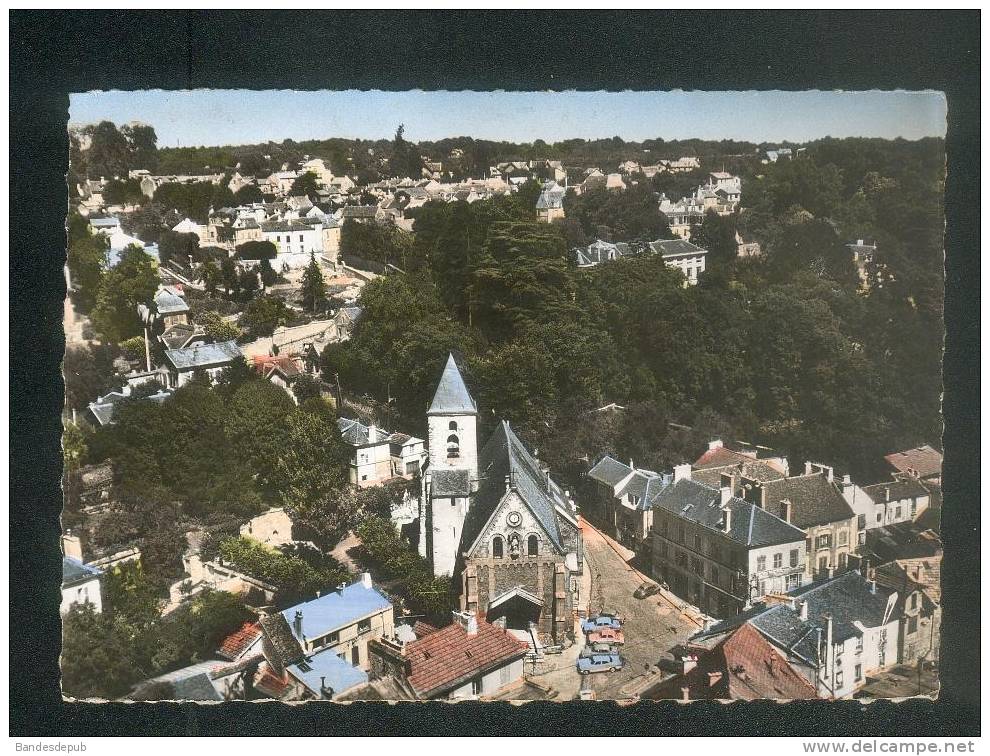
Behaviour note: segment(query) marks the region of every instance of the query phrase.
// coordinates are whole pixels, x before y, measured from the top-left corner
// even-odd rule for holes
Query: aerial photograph
[[[941,610],[943,266],[946,100],[937,92],[265,91],[204,89],[86,92],[70,96],[64,365],[61,686],[66,699],[153,701],[574,701],[879,699],[938,696]]]

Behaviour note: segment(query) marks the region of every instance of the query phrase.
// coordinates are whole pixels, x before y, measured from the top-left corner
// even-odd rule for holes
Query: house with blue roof
[[[351,665],[368,669],[367,645],[369,640],[394,634],[394,612],[392,602],[375,587],[369,573],[363,573],[361,579],[349,585],[339,587],[311,600],[284,610],[281,614],[293,637],[305,654],[312,654],[326,650],[342,657]]]
[[[244,355],[233,340],[211,344],[195,344],[185,347],[165,350],[165,360],[169,375],[170,388],[180,388],[190,381],[197,371],[202,371],[214,382],[219,379],[221,372]]]

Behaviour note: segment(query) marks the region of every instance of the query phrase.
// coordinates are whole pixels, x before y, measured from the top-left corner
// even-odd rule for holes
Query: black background
[[[10,732],[17,735],[356,735],[873,735],[926,736],[979,734],[979,467],[979,111],[979,12],[415,12],[11,11],[10,16],[10,500]],[[644,702],[628,707],[592,702],[509,704],[248,704],[63,704],[58,683],[60,452],[62,320],[68,91],[199,88],[518,89],[937,89],[948,95],[946,272],[945,433],[942,693],[938,701],[887,702],[690,704]]]

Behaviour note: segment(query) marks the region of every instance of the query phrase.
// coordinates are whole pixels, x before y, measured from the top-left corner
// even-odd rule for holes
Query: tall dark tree
[[[301,284],[301,294],[304,307],[311,312],[316,312],[326,299],[326,285],[320,265],[315,259],[315,255],[311,253],[311,260],[303,274]]]

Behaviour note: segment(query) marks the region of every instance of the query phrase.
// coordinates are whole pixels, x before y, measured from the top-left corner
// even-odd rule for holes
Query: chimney
[[[847,488],[852,485],[851,475],[845,473],[842,477],[842,487],[844,491]]]
[[[698,659],[696,655],[692,654],[686,654],[682,659],[682,674],[686,674],[697,666]]]
[[[62,543],[64,555],[70,557],[83,561],[83,555],[80,538],[72,534],[70,529],[62,537]]]
[[[720,487],[725,488],[733,488],[734,482],[734,477],[732,474],[720,473]]]
[[[466,630],[468,636],[472,636],[477,635],[478,630],[477,617],[473,612],[468,612],[452,611],[454,621]]]
[[[731,508],[726,507],[722,510],[723,512],[722,524],[723,526],[723,531],[727,533],[731,531],[731,516],[732,512]]]
[[[766,487],[761,484],[757,484],[759,488],[759,507],[765,511],[767,507],[767,491]]]
[[[729,502],[733,496],[733,490],[731,485],[725,485],[723,484],[720,489],[720,506],[724,508]]]
[[[684,479],[690,480],[692,476],[691,464],[675,465],[673,469],[674,473],[674,482]]]
[[[871,579],[868,584],[869,585],[869,589],[871,594],[876,594],[877,588],[877,584],[875,580]]]
[[[723,448],[723,442],[719,437],[708,442],[708,450],[713,451],[720,448]]]
[[[690,702],[690,689],[687,687],[682,687],[681,690],[682,701],[686,702]]]
[[[363,587],[367,589],[372,589],[373,586],[372,579],[370,572],[363,572],[361,578],[361,582]]]
[[[303,614],[302,610],[297,610],[295,613],[293,622],[294,632],[296,636],[301,638],[303,634],[302,628]]]
[[[633,458],[630,457],[629,463],[629,467],[633,470],[635,470],[635,466]]]
[[[785,520],[786,522],[791,523],[792,517],[792,502],[788,499],[784,499],[780,501],[781,507],[781,519]]]
[[[885,500],[886,502],[890,502],[890,487],[886,485],[884,489],[885,493]]]
[[[799,616],[802,621],[807,621],[808,617],[808,604],[807,600],[799,602]]]
[[[811,474],[812,472],[812,463],[809,461],[805,461],[804,474],[806,476]]]
[[[826,571],[828,581],[829,580],[831,580],[834,576],[834,567],[830,566],[829,566]]]
[[[708,672],[707,677],[708,687],[711,688],[715,686],[722,678],[722,671],[711,671],[713,672]]]

